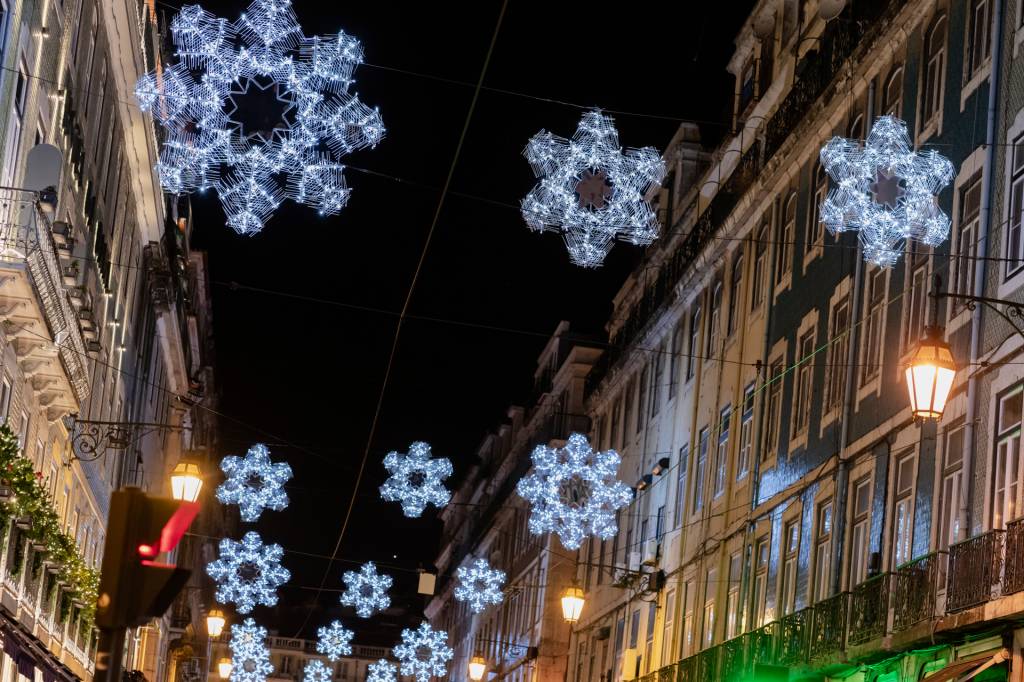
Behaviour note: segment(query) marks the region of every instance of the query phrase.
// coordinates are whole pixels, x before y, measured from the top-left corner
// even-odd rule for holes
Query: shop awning
[[[1009,656],[1007,649],[1001,649],[993,653],[991,652],[956,661],[924,678],[924,682],[948,682],[969,679],[982,670],[1007,660]]]

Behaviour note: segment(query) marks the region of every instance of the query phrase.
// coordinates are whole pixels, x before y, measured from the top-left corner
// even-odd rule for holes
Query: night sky
[[[327,556],[333,550],[366,443],[397,321],[440,196],[501,5],[497,0],[451,3],[294,1],[306,35],[346,32],[362,40],[367,63],[357,71],[355,92],[382,112],[388,135],[376,149],[361,151],[343,161],[373,173],[346,170],[352,200],[339,216],[321,219],[312,208],[285,203],[257,237],[238,237],[227,226],[215,195],[194,196],[195,228],[193,246],[210,252],[223,454],[241,454],[252,442],[267,442],[275,459],[287,459],[295,471],[286,512],[265,514],[258,526],[265,540],[282,543],[292,577],[275,612],[261,611],[262,622],[284,635],[294,635],[310,609],[327,562],[295,551]],[[582,109],[486,89],[481,94],[413,297],[352,519],[325,587],[339,590],[341,572],[372,558],[396,576],[393,601],[415,615],[423,605],[410,570],[434,560],[440,526],[432,509],[420,520],[404,519],[398,504],[379,501],[377,489],[386,476],[380,461],[389,449],[405,451],[412,440],[424,440],[455,463],[457,483],[485,434],[499,426],[509,405],[527,399],[537,354],[562,318],[581,330],[602,334],[614,294],[642,255],[640,249],[618,243],[602,269],[587,271],[571,265],[559,235],[530,233],[515,207],[535,181],[522,152],[528,138],[543,128],[567,137],[575,131]],[[734,86],[725,66],[751,2],[689,3],[568,3],[511,1],[506,12],[484,86],[579,104],[653,115],[614,114],[623,145],[665,147],[682,118],[700,119],[704,141],[712,145],[725,131]],[[330,617],[344,616],[357,630],[356,642],[395,639],[385,617],[368,628],[337,607],[338,591],[324,591],[304,633],[308,637]],[[208,10],[234,20],[245,1],[203,3]]]

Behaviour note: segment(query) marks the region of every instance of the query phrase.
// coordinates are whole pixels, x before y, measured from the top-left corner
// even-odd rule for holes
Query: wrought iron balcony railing
[[[776,657],[776,663],[785,666],[792,665],[808,658],[808,642],[809,628],[812,618],[813,608],[805,608],[782,617],[779,621],[779,633]]]
[[[1019,519],[1008,524],[1006,530],[1004,549],[1005,556],[1002,594],[1012,594],[1024,590],[1024,519]]]
[[[849,609],[850,593],[844,592],[821,601],[813,606],[813,620],[808,645],[810,658],[828,655],[842,650],[845,646],[845,639]]]
[[[992,530],[987,533],[969,538],[949,547],[949,573],[947,587],[947,612],[955,612],[981,604],[991,599],[999,585],[1002,569],[1004,538],[1006,531],[1000,530]]]
[[[848,643],[854,645],[862,644],[884,635],[887,629],[889,608],[890,587],[892,574],[884,573],[867,580],[854,588],[851,592],[849,627],[847,638]]]
[[[939,580],[944,573],[947,552],[936,552],[908,562],[897,568],[893,575],[893,594],[892,598],[893,618],[893,632],[902,631],[922,621],[929,619],[935,615]]]

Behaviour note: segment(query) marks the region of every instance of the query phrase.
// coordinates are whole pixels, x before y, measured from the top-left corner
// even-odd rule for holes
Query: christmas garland
[[[99,579],[99,573],[88,566],[80,554],[74,539],[64,532],[50,495],[43,485],[41,472],[35,472],[31,460],[21,455],[17,437],[6,424],[0,426],[0,483],[10,488],[13,494],[5,501],[0,504],[0,528],[6,529],[11,518],[30,517],[32,527],[24,533],[30,538],[46,546],[46,557],[58,566],[58,579],[67,584],[71,593],[85,605],[80,611],[81,625],[87,631],[91,630],[94,615]]]

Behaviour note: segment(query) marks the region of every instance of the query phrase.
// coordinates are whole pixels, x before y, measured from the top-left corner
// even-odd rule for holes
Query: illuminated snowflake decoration
[[[351,641],[354,634],[351,630],[346,629],[339,621],[334,621],[328,626],[318,628],[317,651],[322,654],[327,656],[330,661],[335,661],[342,657],[351,655],[352,651]]]
[[[366,678],[366,682],[398,682],[397,671],[397,667],[393,664],[384,659],[381,659],[376,662],[369,665],[367,669],[368,673]]]
[[[655,148],[621,149],[613,119],[596,110],[584,113],[573,139],[569,140],[543,130],[530,140],[524,153],[539,181],[521,203],[522,214],[528,226],[535,231],[562,231],[573,264],[585,267],[600,267],[616,238],[638,245],[647,245],[658,237],[659,226],[657,217],[645,196],[651,187],[660,185],[665,173],[665,164]]]
[[[532,534],[556,533],[564,547],[572,550],[580,547],[584,538],[590,535],[606,540],[617,533],[615,511],[629,504],[633,496],[630,488],[616,478],[621,459],[616,451],[594,452],[585,436],[573,432],[564,447],[555,449],[544,445],[537,446],[532,452],[533,470],[517,483],[517,493],[530,503],[532,507],[528,525]]]
[[[457,569],[456,576],[460,584],[454,591],[454,595],[457,600],[468,602],[471,610],[475,613],[480,613],[485,610],[488,605],[496,605],[501,603],[503,599],[502,588],[506,580],[505,572],[490,567],[489,563],[483,558],[478,558],[469,568],[462,566]]]
[[[231,626],[231,639],[229,644],[232,666],[230,678],[231,682],[264,682],[273,671],[273,667],[270,661],[270,653],[266,646],[267,631],[264,627],[258,626],[252,618],[248,618],[241,624]]]
[[[225,481],[217,488],[216,495],[221,504],[238,504],[242,521],[255,522],[265,508],[279,512],[288,506],[288,497],[283,488],[284,483],[292,477],[291,467],[285,462],[275,463],[270,460],[269,450],[262,444],[256,444],[249,449],[245,457],[229,456],[222,460],[220,466],[226,477]]]
[[[453,658],[454,652],[447,644],[447,632],[433,630],[425,620],[417,630],[403,629],[401,637],[403,641],[394,648],[394,655],[399,659],[401,674],[414,676],[417,682],[429,682],[432,676],[442,677],[447,674],[447,662]]]
[[[151,110],[167,133],[156,169],[163,187],[172,194],[213,188],[218,192],[230,226],[240,234],[255,234],[285,198],[315,207],[322,214],[334,214],[346,205],[350,192],[344,180],[341,157],[357,149],[376,146],[386,132],[379,113],[348,92],[364,56],[359,41],[345,33],[322,37],[305,37],[288,0],[255,0],[235,23],[216,17],[196,5],[184,6],[169,24],[179,63],[143,76],[136,85],[136,97],[143,111]]]
[[[933,150],[922,152],[912,152],[906,124],[893,116],[882,116],[876,121],[863,146],[857,141],[834,136],[820,151],[820,162],[836,184],[829,192],[821,207],[821,220],[833,234],[856,229],[864,249],[865,259],[882,267],[892,266],[898,259],[906,239],[916,240],[934,247],[947,239],[951,219],[939,208],[936,197],[954,176],[954,167],[950,161]]]
[[[332,682],[333,673],[329,667],[322,661],[318,659],[312,659],[307,662],[304,668],[303,675],[304,682]]]
[[[385,467],[391,475],[380,488],[381,497],[387,501],[400,501],[405,516],[412,518],[420,517],[428,504],[441,507],[447,504],[451,495],[441,482],[453,473],[451,461],[445,458],[432,459],[430,446],[423,442],[414,442],[410,447],[409,453],[405,455],[393,451],[386,456],[383,463]]]
[[[258,533],[251,531],[245,534],[240,542],[226,538],[220,541],[219,558],[209,563],[206,568],[207,573],[217,582],[216,598],[219,603],[233,603],[239,613],[247,614],[257,605],[274,606],[278,601],[276,589],[290,579],[290,572],[279,564],[284,550],[277,544],[264,545]]]
[[[369,618],[377,611],[382,611],[390,606],[390,599],[388,592],[394,581],[390,576],[378,573],[374,563],[369,561],[360,568],[359,572],[347,571],[342,575],[346,588],[340,599],[342,605],[355,607],[357,615],[363,618]]]

